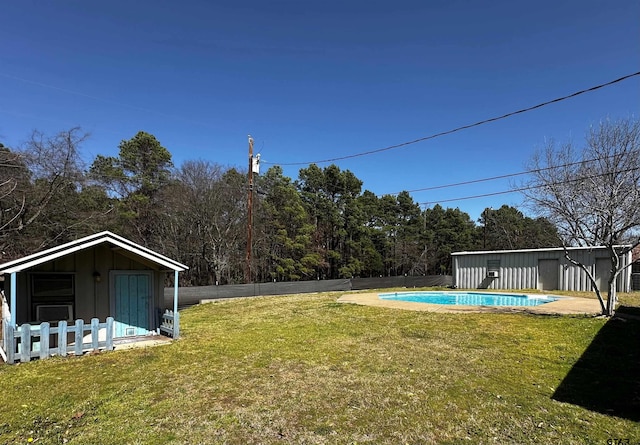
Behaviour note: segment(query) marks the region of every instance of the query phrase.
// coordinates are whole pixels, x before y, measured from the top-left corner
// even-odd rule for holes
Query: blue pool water
[[[537,295],[507,294],[494,293],[445,291],[418,291],[414,292],[400,292],[379,294],[379,299],[448,305],[492,306],[535,306],[559,300],[557,298],[544,295]]]

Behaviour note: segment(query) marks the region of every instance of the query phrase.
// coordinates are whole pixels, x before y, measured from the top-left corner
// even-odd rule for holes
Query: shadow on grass
[[[555,400],[581,406],[590,410],[635,421],[640,421],[640,320],[635,317],[626,318],[623,313],[607,322],[598,333],[592,342],[561,383],[551,398]]]
[[[640,307],[630,306],[621,306],[617,308],[616,313],[622,315],[631,315],[635,316],[640,317]]]

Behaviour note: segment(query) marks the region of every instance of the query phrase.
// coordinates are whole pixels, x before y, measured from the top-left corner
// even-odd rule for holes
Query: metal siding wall
[[[481,282],[479,278],[481,274],[481,271],[485,269],[481,267],[480,268],[479,262],[480,258],[475,257],[477,258],[473,258],[473,262],[471,266],[473,271],[472,276],[473,277],[471,282],[470,282],[468,287],[475,288],[479,287]]]
[[[486,277],[487,272],[486,261],[487,258],[485,257],[483,262],[481,258],[476,258],[476,261],[474,265],[474,281],[471,283],[475,289],[483,286],[482,284]]]
[[[531,282],[532,269],[531,265],[532,253],[526,252],[514,252],[508,253],[500,254],[501,266],[501,278],[499,285],[499,289],[522,289],[532,287]]]
[[[561,289],[566,290],[575,291],[575,289],[579,288],[580,272],[577,267],[567,263],[566,259],[560,258],[560,267],[562,275],[562,282]]]
[[[504,281],[504,268],[502,260],[498,271],[499,275],[498,279],[489,279],[485,276],[489,273],[488,272],[487,262],[490,260],[501,260],[501,256],[498,254],[489,254],[485,259],[482,265],[483,274],[482,279],[486,281],[484,281],[484,285],[486,285],[488,289],[501,289]]]
[[[595,256],[592,252],[584,251],[577,251],[575,255],[579,262],[587,266],[591,274],[593,274],[595,270]],[[577,266],[569,265],[574,269],[576,274],[579,278],[579,282],[580,286],[576,286],[576,287],[570,290],[578,291],[578,290],[582,291],[586,289],[585,285],[588,280],[588,277],[584,270],[583,270]]]
[[[522,284],[522,288],[533,289],[537,289],[538,285],[538,260],[540,256],[540,252],[530,252],[524,254],[526,259],[526,264],[528,271],[526,279]]]
[[[487,260],[500,259],[501,263],[499,273],[499,278],[490,282],[488,288],[493,289],[538,289],[538,259],[559,259],[559,286],[562,290],[575,291],[591,291],[591,284],[585,272],[580,268],[570,263],[565,259],[563,251],[533,251],[527,252],[492,253],[462,255],[455,255],[454,260],[454,267],[455,283],[458,288],[469,288],[473,289],[481,287],[486,278],[487,272]],[[595,265],[596,257],[607,257],[608,255],[605,249],[583,250],[573,250],[571,254],[573,258],[587,265],[592,274],[595,273]],[[622,292],[630,291],[631,272],[629,268],[618,277],[618,290]],[[622,264],[627,265],[631,260],[631,253],[622,257]]]
[[[568,269],[572,270],[576,277],[574,286],[567,286],[567,290],[576,291],[584,291],[589,290],[590,286],[588,286],[589,280],[587,274],[579,267],[572,264],[565,260]],[[585,251],[576,251],[571,253],[571,257],[576,260],[587,266],[591,274],[594,274],[595,262],[595,256],[593,252]]]
[[[471,278],[469,259],[465,257],[461,257],[460,260],[461,269],[459,278],[463,288],[468,288]]]
[[[538,274],[537,263],[539,255],[538,251],[527,255],[527,273],[525,281],[522,288],[537,289],[538,285]]]
[[[621,267],[629,266],[624,271],[619,274],[617,281],[617,287],[618,291],[623,292],[631,292],[631,266],[628,265],[631,263],[632,255],[630,251],[628,254],[623,256],[621,260]]]
[[[458,256],[458,269],[456,272],[456,284],[458,288],[468,288],[473,289],[479,287],[480,283],[478,280],[478,268],[479,270],[478,262],[480,259],[480,255],[465,255],[461,256]]]
[[[624,258],[624,262],[625,266],[629,265],[626,270],[621,274],[621,278],[622,282],[619,288],[624,292],[630,292],[632,289],[632,280],[631,282],[632,274],[631,276],[632,271],[632,267],[630,265],[632,262],[632,254],[630,251]]]
[[[503,255],[500,259],[501,264],[500,271],[500,276],[499,281],[500,289],[505,289],[509,287],[513,281],[513,269],[512,265],[515,259],[515,254],[509,254]]]
[[[555,256],[558,260],[560,270],[559,271],[559,286],[560,290],[576,290],[571,288],[570,283],[570,276],[574,273],[573,267],[564,257],[564,253],[557,253]]]
[[[500,275],[504,276],[504,280],[501,280],[500,287],[501,289],[505,289],[509,288],[514,285],[517,280],[514,272],[516,272],[514,265],[518,262],[517,254],[505,254],[501,260],[501,266]]]
[[[460,279],[459,275],[460,275],[459,265],[460,257],[458,256],[453,256],[452,263],[453,271],[453,283],[454,287],[460,287],[459,282],[460,284]]]
[[[526,255],[525,253],[521,253],[521,279],[518,284],[520,289],[532,288],[533,286],[531,279],[531,271],[532,267],[531,266],[533,255]]]
[[[590,281],[586,272],[580,268],[573,266],[576,270],[576,274],[578,275],[579,279],[579,283],[575,290],[587,291],[591,289]],[[595,274],[595,254],[591,252],[583,251],[582,256],[583,264],[588,265],[589,272],[593,275]]]
[[[486,286],[488,284],[487,288],[494,289],[502,289],[504,281],[504,267],[501,255],[499,254],[490,254],[485,260],[482,268],[483,272],[482,280]],[[490,260],[500,260],[500,267],[498,271],[499,276],[498,279],[487,279],[486,275],[488,271],[487,262]]]
[[[531,268],[530,264],[527,259],[527,256],[523,253],[519,254],[521,263],[522,264],[518,282],[515,284],[522,289],[532,287],[529,285],[530,281]]]

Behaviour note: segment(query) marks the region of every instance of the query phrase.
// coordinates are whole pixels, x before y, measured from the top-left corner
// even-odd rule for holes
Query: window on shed
[[[75,276],[71,273],[36,273],[31,273],[31,309],[30,320],[40,322],[46,321],[51,322],[57,322],[61,320],[72,321],[74,314],[75,292]]]
[[[500,261],[499,259],[497,260],[487,260],[487,270],[490,271],[499,271],[500,267]]]
[[[37,298],[46,298],[51,299],[73,297],[74,293],[74,275],[67,273],[35,273],[31,275],[32,281],[32,297]]]

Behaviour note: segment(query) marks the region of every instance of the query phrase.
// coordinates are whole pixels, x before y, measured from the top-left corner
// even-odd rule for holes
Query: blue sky
[[[35,128],[50,134],[77,126],[92,134],[81,149],[88,163],[98,154],[117,155],[119,142],[142,130],[154,134],[171,153],[177,167],[186,160],[204,159],[226,166],[247,167],[247,134],[252,134],[264,168],[279,163],[293,180],[309,162],[351,155],[405,142],[527,107],[640,71],[640,1],[625,1],[387,1],[260,1],[152,0],[94,2],[84,0],[52,1],[2,1],[3,32],[0,41],[0,143],[17,148]],[[524,171],[532,152],[550,139],[581,143],[589,126],[605,118],[638,117],[640,109],[640,80],[638,76],[609,87],[507,119],[394,150],[334,162],[342,169],[349,169],[364,182],[363,188],[380,195]],[[476,219],[484,208],[509,204],[523,208],[520,194],[448,202],[444,200],[508,190],[509,180],[411,193],[416,202],[458,207]]]

